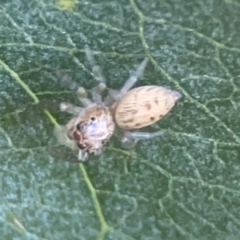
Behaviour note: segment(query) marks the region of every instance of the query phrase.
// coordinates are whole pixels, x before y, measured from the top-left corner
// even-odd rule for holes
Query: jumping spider
[[[152,133],[146,132],[132,131],[152,124],[168,113],[172,108],[181,96],[179,92],[167,89],[163,87],[154,85],[138,87],[130,90],[142,74],[149,60],[145,58],[136,70],[126,81],[121,90],[108,90],[108,94],[106,98],[102,99],[102,94],[106,89],[106,81],[99,66],[95,64],[91,50],[86,45],[85,50],[87,58],[91,65],[94,78],[98,81],[98,85],[92,89],[92,100],[89,99],[87,92],[83,87],[76,87],[76,83],[72,82],[66,75],[62,80],[71,85],[71,88],[77,88],[77,95],[83,107],[74,106],[70,103],[60,103],[60,110],[73,114],[74,116],[66,125],[56,129],[57,136],[60,143],[78,151],[78,161],[85,161],[90,153],[97,155],[101,154],[103,147],[113,134],[116,127],[122,132],[121,141],[130,144],[140,139],[148,139],[160,136],[165,132],[159,131]]]

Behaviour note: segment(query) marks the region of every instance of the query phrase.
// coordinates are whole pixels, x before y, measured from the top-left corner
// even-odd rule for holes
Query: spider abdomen
[[[114,117],[116,122],[119,127],[123,129],[128,130],[138,129],[152,124],[160,119],[165,115],[172,109],[176,102],[181,96],[179,92],[168,89],[160,86],[151,85],[149,86],[144,86],[135,88],[126,93],[126,94],[115,106]]]

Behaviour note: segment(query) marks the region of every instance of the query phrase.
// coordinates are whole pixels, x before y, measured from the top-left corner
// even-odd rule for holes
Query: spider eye
[[[76,126],[77,130],[81,131],[82,129],[82,122],[78,123]]]
[[[91,117],[91,120],[94,121],[97,119],[95,117]]]

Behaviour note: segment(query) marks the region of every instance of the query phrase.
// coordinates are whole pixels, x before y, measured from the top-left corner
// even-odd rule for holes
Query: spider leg
[[[84,87],[79,87],[79,85],[71,79],[68,75],[63,75],[65,76],[61,77],[61,71],[59,71],[58,70],[57,75],[61,80],[61,82],[71,90],[74,91],[78,92],[77,93],[78,98],[83,105],[85,107],[86,107],[92,104],[92,101],[87,98],[87,92]],[[64,107],[63,105],[63,110],[61,111],[65,111],[66,104]],[[69,110],[71,114],[72,109],[71,111],[69,108],[66,111],[69,112]],[[72,111],[75,112],[75,110]],[[74,113],[73,113],[74,115],[76,114]],[[61,109],[61,106],[60,107]]]
[[[86,88],[80,87],[79,87],[77,91],[77,95],[79,100],[85,108],[86,107],[87,107],[93,104],[93,102],[89,99],[87,97],[88,95],[86,90],[84,89]]]
[[[166,132],[164,131],[159,131],[150,133],[150,132],[131,131],[125,131],[122,140],[123,143],[128,141],[131,140],[142,140],[155,138],[161,136]]]
[[[62,72],[61,71],[57,71],[57,75],[61,82],[64,86],[69,88],[70,90],[75,91],[77,90],[79,86],[78,85],[75,81],[74,81],[66,74],[62,76]]]
[[[63,145],[73,150],[76,150],[76,146],[75,141],[72,140],[68,138],[67,133],[68,133],[68,129],[67,126],[61,126],[57,125],[59,126],[55,126],[54,130],[54,134],[56,138],[58,143],[61,145]]]
[[[78,158],[78,160],[82,162],[86,161],[88,157],[88,153],[86,151],[79,149]]]
[[[101,95],[102,93],[106,88],[106,80],[102,73],[102,71],[101,67],[96,64],[94,60],[93,54],[88,45],[86,45],[85,48],[86,55],[89,62],[92,68],[93,77],[99,82],[98,86],[94,87],[92,90],[92,97],[94,102],[102,103],[102,99]]]
[[[115,101],[119,101],[127,92],[130,88],[132,88],[134,84],[135,84],[138,79],[142,74],[147,64],[148,60],[146,57],[139,66],[136,71],[132,73],[132,75],[128,78],[123,86],[120,90],[114,90],[110,89],[107,97],[105,100],[106,104],[110,105],[114,103]]]
[[[101,83],[106,83],[106,80],[102,73],[101,67],[95,64],[94,58],[92,52],[89,47],[90,46],[86,45],[85,48],[86,55],[89,62],[92,68],[93,75],[96,80]]]
[[[64,112],[67,112],[75,116],[78,116],[80,113],[84,108],[76,106],[70,103],[64,102],[63,101],[60,105],[60,110]]]
[[[133,85],[137,82],[138,78],[142,75],[148,62],[148,58],[145,58],[142,62],[138,67],[136,71],[132,73],[130,77],[128,78],[123,86],[120,90],[118,95],[117,98],[120,99],[126,94],[129,89],[133,87]]]
[[[102,83],[100,83],[92,89],[92,99],[94,103],[102,103],[102,92],[106,89],[106,85]]]
[[[97,156],[101,155],[103,151],[103,148],[100,148],[94,151],[94,155]]]

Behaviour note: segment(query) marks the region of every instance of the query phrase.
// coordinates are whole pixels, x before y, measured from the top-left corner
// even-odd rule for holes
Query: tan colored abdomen
[[[115,120],[119,127],[123,129],[138,129],[152,124],[157,121],[171,110],[175,103],[180,97],[180,93],[158,86],[144,86],[135,88],[128,92],[119,102],[115,111]]]

